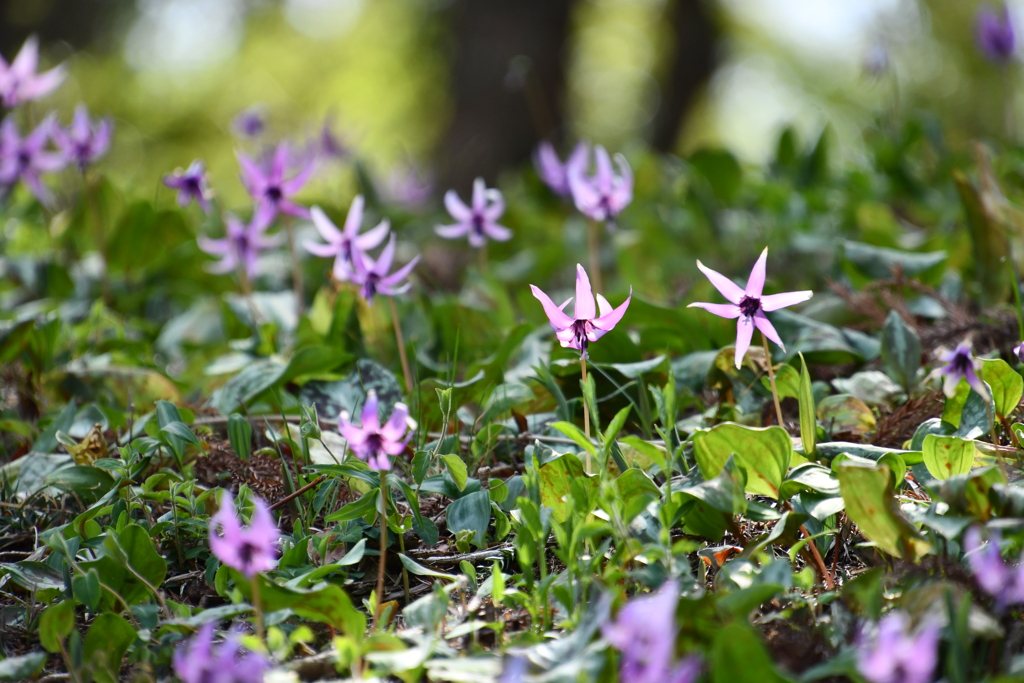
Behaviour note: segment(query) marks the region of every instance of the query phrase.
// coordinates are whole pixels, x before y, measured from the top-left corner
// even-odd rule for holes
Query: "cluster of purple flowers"
[[[24,134],[17,121],[25,118],[16,108],[44,97],[59,87],[66,77],[64,65],[38,74],[39,48],[37,37],[31,36],[10,64],[0,56],[0,99],[5,107],[12,109],[0,125],[0,193],[7,196],[19,181],[44,205],[52,205],[53,195],[42,179],[44,175],[55,173],[72,164],[83,172],[93,163],[107,153],[111,142],[112,126],[110,119],[92,120],[85,105],[79,104],[68,127],[60,125],[56,113],[51,112],[29,132]]]
[[[578,210],[592,220],[605,223],[610,227],[614,226],[618,215],[631,203],[633,195],[633,176],[630,166],[621,154],[615,156],[618,173],[613,169],[611,157],[603,146],[597,145],[593,150],[595,168],[593,174],[588,174],[591,152],[589,145],[583,142],[578,143],[566,161],[561,161],[550,142],[544,142],[537,149],[534,160],[540,178],[557,194],[571,197]]]

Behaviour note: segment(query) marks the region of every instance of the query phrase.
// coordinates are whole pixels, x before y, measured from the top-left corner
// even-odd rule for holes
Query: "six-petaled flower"
[[[257,203],[257,212],[262,220],[271,221],[279,212],[303,218],[309,217],[309,210],[293,202],[291,198],[306,184],[315,168],[315,162],[309,161],[294,175],[286,179],[290,157],[290,150],[287,143],[281,143],[276,147],[266,170],[259,164],[244,153],[237,153],[242,173],[242,181],[248,192]]]
[[[55,115],[49,115],[28,135],[21,137],[14,119],[14,114],[9,114],[0,125],[0,185],[8,189],[20,179],[42,204],[47,205],[52,204],[53,195],[40,179],[43,174],[59,171],[66,166],[67,160],[63,154],[51,150],[48,146],[56,124]]]
[[[448,212],[458,222],[450,225],[436,226],[435,231],[439,236],[449,239],[468,237],[469,244],[476,248],[484,247],[488,239],[501,242],[511,239],[512,233],[509,229],[497,223],[505,209],[504,198],[499,190],[486,188],[485,181],[481,178],[477,178],[473,185],[471,205],[467,206],[453,189],[445,194],[444,201]]]
[[[390,229],[390,223],[386,218],[377,225],[364,233],[360,234],[365,202],[362,195],[356,195],[347,214],[343,229],[339,230],[320,208],[315,206],[311,210],[312,221],[327,244],[310,241],[304,242],[305,248],[314,255],[326,258],[334,258],[333,275],[337,281],[349,280],[354,267],[353,260],[356,251],[363,252],[376,248],[387,236]]]
[[[83,171],[92,163],[105,155],[109,148],[113,124],[109,118],[103,118],[94,123],[90,118],[87,107],[80,103],[76,108],[72,122],[66,129],[55,125],[53,129],[53,139],[67,160],[74,163]]]
[[[185,683],[262,683],[264,674],[271,666],[269,661],[260,653],[243,649],[238,632],[230,632],[220,644],[214,646],[214,623],[206,623],[191,639],[182,642],[175,651],[173,659],[174,673]]]
[[[618,216],[632,200],[633,192],[633,176],[629,164],[620,153],[615,158],[619,173],[614,172],[611,159],[603,146],[598,145],[594,148],[595,162],[595,174],[588,176],[586,172],[587,161],[567,163],[566,176],[574,202],[579,211],[594,221],[605,222],[610,226],[614,225]]]
[[[396,248],[396,238],[394,233],[376,260],[357,249],[353,251],[353,268],[349,275],[349,280],[360,287],[360,296],[371,304],[377,294],[388,296],[396,296],[405,292],[411,287],[411,283],[404,282],[419,261],[420,255],[416,256],[404,266],[392,273],[387,272],[391,269]]]
[[[549,141],[543,141],[537,148],[534,155],[534,166],[540,178],[552,191],[561,196],[566,196],[572,193],[569,181],[569,175],[570,169],[584,170],[587,161],[589,150],[585,142],[578,142],[567,160],[563,164],[553,146]]]
[[[392,413],[387,422],[381,425],[378,413],[379,404],[376,392],[372,390],[367,393],[361,416],[361,424],[357,426],[351,423],[349,412],[343,411],[339,417],[339,432],[346,439],[349,449],[361,460],[365,461],[372,471],[388,471],[391,467],[389,456],[396,456],[404,452],[414,424],[409,416],[408,407],[402,402],[395,403]]]
[[[194,199],[206,213],[210,210],[209,197],[209,183],[203,162],[195,159],[186,170],[177,169],[171,174],[164,175],[163,182],[166,186],[177,190],[177,200],[180,206],[184,207]]]
[[[941,351],[937,358],[946,365],[933,371],[932,375],[938,374],[944,376],[943,389],[945,395],[951,397],[955,394],[957,386],[961,380],[966,380],[971,389],[983,397],[988,398],[990,394],[987,386],[976,373],[982,369],[982,360],[973,357],[971,343],[967,341],[960,343],[953,351]]]
[[[879,621],[875,634],[862,632],[858,638],[857,667],[862,676],[870,683],[930,683],[933,679],[938,657],[938,646],[940,634],[940,625],[934,622],[924,624],[916,633],[911,631],[909,619],[903,612],[891,612]]]
[[[23,103],[41,98],[56,89],[63,81],[66,75],[65,67],[61,65],[42,73],[37,73],[39,54],[38,38],[34,35],[27,39],[13,61],[9,64],[0,56],[0,96],[5,107],[15,107]]]
[[[587,273],[581,265],[577,263],[574,313],[571,317],[563,311],[572,298],[558,306],[538,287],[531,285],[532,294],[540,301],[562,347],[580,350],[581,358],[588,358],[587,348],[589,343],[594,342],[613,329],[623,317],[631,301],[632,290],[624,303],[613,309],[605,297],[599,294],[595,297]]]
[[[767,248],[765,248],[750,273],[745,290],[723,275],[706,267],[698,260],[697,265],[714,286],[730,303],[722,304],[695,302],[687,307],[699,307],[726,319],[737,319],[737,335],[735,345],[735,366],[739,368],[750,345],[755,327],[784,351],[784,346],[777,332],[764,313],[801,303],[811,298],[813,294],[810,290],[763,295],[766,273]]]
[[[259,254],[263,251],[280,245],[284,237],[281,233],[269,237],[265,232],[269,224],[257,214],[252,219],[248,225],[232,214],[225,214],[225,238],[217,239],[200,236],[196,239],[201,249],[212,256],[220,257],[220,261],[210,266],[210,272],[221,274],[228,273],[241,266],[249,279],[255,276]]]
[[[243,527],[235,509],[231,494],[226,491],[222,494],[219,511],[209,520],[209,543],[212,551],[221,563],[238,571],[250,579],[258,573],[274,569],[278,563],[277,553],[280,534],[271,513],[265,503],[258,498],[253,498],[253,513],[248,527]]]

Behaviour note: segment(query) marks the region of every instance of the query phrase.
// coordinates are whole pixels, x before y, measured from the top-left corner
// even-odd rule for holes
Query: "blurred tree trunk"
[[[468,191],[474,177],[481,176],[492,184],[501,169],[518,165],[527,160],[538,140],[560,130],[563,118],[562,103],[565,78],[564,49],[569,30],[572,0],[456,0],[449,10],[454,52],[451,76],[451,88],[454,104],[451,121],[439,151],[439,178],[442,188],[454,188],[464,193]]]
[[[715,68],[715,52],[718,30],[712,19],[705,0],[676,0],[669,3],[666,9],[666,21],[670,23],[674,41],[670,62],[660,85],[662,99],[651,130],[651,144],[657,151],[670,152],[674,150],[689,110]]]

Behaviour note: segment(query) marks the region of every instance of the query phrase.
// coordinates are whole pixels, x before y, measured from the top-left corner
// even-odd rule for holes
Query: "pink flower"
[[[540,301],[562,347],[576,349],[581,352],[581,358],[588,358],[587,347],[590,342],[594,342],[613,329],[622,318],[630,303],[632,291],[626,301],[614,310],[608,301],[600,294],[596,295],[597,305],[588,276],[582,265],[577,264],[576,290],[574,313],[572,318],[563,311],[572,298],[558,306],[538,287],[531,285],[532,294]]]
[[[543,141],[537,148],[534,155],[534,165],[540,178],[552,191],[561,196],[571,195],[571,190],[568,177],[570,169],[585,169],[590,149],[586,143],[579,142],[564,164],[560,160],[554,147],[549,141]]]
[[[56,89],[63,81],[66,75],[64,66],[60,65],[41,74],[37,74],[39,47],[37,36],[33,35],[26,40],[13,62],[9,64],[0,56],[0,93],[4,106],[10,108],[25,102],[39,99]]]
[[[375,295],[396,296],[405,292],[411,287],[411,283],[400,284],[409,275],[420,259],[419,255],[393,273],[388,273],[392,265],[396,247],[396,238],[394,234],[375,261],[363,252],[357,249],[353,251],[353,269],[349,275],[349,280],[360,287],[360,295],[370,304]]]
[[[75,162],[82,171],[92,163],[105,155],[109,148],[112,131],[112,121],[108,118],[99,119],[95,124],[91,121],[87,107],[80,103],[76,108],[72,122],[67,130],[56,125],[52,128],[54,141],[67,159]]]
[[[496,189],[487,189],[483,178],[478,178],[474,181],[471,206],[465,205],[454,190],[449,190],[444,197],[445,206],[450,214],[457,222],[454,224],[435,227],[435,231],[439,236],[453,240],[467,235],[470,246],[477,248],[483,247],[488,239],[501,242],[510,240],[513,232],[496,222],[505,211],[505,203],[501,192]]]
[[[966,341],[961,343],[952,351],[945,351],[939,354],[939,360],[947,364],[943,367],[935,370],[931,375],[939,374],[944,376],[943,389],[946,396],[951,397],[955,394],[957,385],[965,378],[971,388],[983,397],[988,398],[989,392],[986,385],[976,373],[982,368],[982,361],[973,357],[971,344]]]
[[[180,644],[174,653],[173,666],[176,675],[185,683],[262,683],[265,670],[270,668],[270,662],[260,653],[243,650],[237,633],[230,633],[214,652],[213,646],[214,624],[208,623],[191,639]]]
[[[282,143],[277,146],[270,162],[269,169],[265,171],[261,166],[244,153],[238,152],[237,156],[242,172],[242,181],[248,192],[257,203],[257,212],[261,218],[269,223],[278,213],[284,213],[303,218],[309,217],[309,210],[291,201],[291,197],[301,189],[309,179],[315,168],[315,163],[311,161],[305,164],[301,170],[288,180],[284,178],[290,157],[288,143]]]
[[[397,402],[388,421],[382,427],[378,415],[378,399],[375,391],[371,390],[367,395],[361,415],[361,425],[357,427],[351,423],[349,412],[343,411],[339,417],[339,431],[356,457],[366,462],[373,471],[388,471],[391,467],[389,456],[397,456],[404,451],[411,432],[407,433],[414,425],[409,416],[408,407],[403,403]]]
[[[237,570],[250,579],[260,572],[273,570],[278,565],[277,550],[280,534],[271,513],[263,501],[257,498],[253,499],[254,510],[248,527],[243,528],[235,510],[231,494],[225,491],[222,495],[220,510],[210,519],[209,526],[210,533],[209,540],[212,552],[223,564]]]
[[[1000,537],[997,532],[986,544],[982,544],[979,527],[971,527],[964,536],[964,551],[970,567],[979,586],[996,600],[997,609],[1001,611],[1010,605],[1024,604],[1024,566],[1009,567],[1003,560],[999,545]]]
[[[319,207],[312,207],[311,214],[313,222],[326,244],[309,241],[304,242],[304,247],[314,255],[327,258],[334,257],[333,277],[340,281],[349,280],[353,269],[353,256],[356,251],[364,252],[378,246],[386,237],[390,229],[390,222],[385,218],[377,226],[359,235],[365,202],[362,195],[356,195],[347,214],[343,230],[339,230]]]
[[[871,638],[862,633],[858,645],[858,669],[863,677],[871,683],[932,683],[937,662],[940,627],[937,623],[926,624],[915,634],[911,633],[908,616],[901,612],[891,612],[878,623],[877,633]]]
[[[595,149],[595,172],[593,176],[585,175],[587,163],[585,158],[582,163],[571,160],[566,166],[566,176],[577,209],[586,216],[596,221],[605,221],[612,225],[620,213],[631,203],[633,195],[633,175],[628,163],[621,154],[615,155],[620,174],[614,174],[610,157],[603,146],[597,145]]]
[[[721,274],[706,267],[698,260],[697,265],[721,294],[729,300],[730,304],[692,303],[687,307],[700,307],[724,318],[738,319],[737,334],[735,346],[735,364],[738,369],[750,345],[755,326],[769,339],[785,351],[785,347],[775,329],[764,314],[808,300],[813,296],[813,292],[808,290],[762,296],[766,273],[767,246],[752,269],[745,290]]]
[[[203,162],[195,159],[185,171],[178,167],[172,174],[164,175],[163,182],[166,186],[177,190],[177,200],[180,207],[185,207],[193,198],[200,205],[204,212],[208,213],[210,209],[209,198],[209,183]]]
[[[42,204],[51,205],[54,196],[41,180],[43,174],[52,173],[63,169],[67,163],[65,156],[48,148],[56,123],[55,115],[51,113],[30,133],[22,137],[15,121],[15,113],[7,115],[0,127],[0,185],[8,189],[19,180],[24,183]]]
[[[210,272],[221,274],[233,272],[240,264],[244,269],[247,277],[252,278],[256,275],[257,260],[260,252],[280,245],[284,237],[283,233],[266,237],[265,232],[269,224],[258,214],[254,215],[249,224],[245,225],[233,214],[227,213],[225,217],[226,238],[212,239],[201,235],[196,239],[201,249],[212,256],[220,257],[220,261],[210,266]]]

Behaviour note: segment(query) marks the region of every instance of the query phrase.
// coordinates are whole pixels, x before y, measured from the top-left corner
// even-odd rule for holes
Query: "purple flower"
[[[458,223],[435,227],[435,232],[443,238],[454,239],[468,235],[469,244],[477,249],[486,245],[487,238],[501,242],[510,240],[513,234],[509,229],[496,223],[505,211],[505,203],[501,192],[496,189],[487,189],[483,178],[477,178],[474,182],[472,196],[472,205],[468,206],[462,202],[455,190],[447,190],[444,199],[445,205],[449,213]]]
[[[229,212],[225,217],[226,238],[214,239],[200,236],[196,239],[201,249],[212,256],[221,257],[220,261],[209,268],[210,272],[221,274],[228,273],[236,269],[241,263],[247,277],[251,279],[255,276],[258,257],[261,251],[280,245],[284,236],[280,234],[268,237],[264,234],[269,224],[256,213],[248,225],[243,224],[241,220]]]
[[[365,461],[372,471],[388,471],[391,467],[389,456],[397,456],[404,451],[411,432],[407,433],[414,425],[409,416],[408,407],[403,403],[397,402],[388,421],[381,427],[378,415],[378,399],[375,391],[371,390],[367,394],[361,417],[361,425],[357,427],[351,423],[349,413],[343,410],[339,417],[339,432],[346,440],[350,449],[361,460]]]
[[[243,528],[234,508],[231,494],[226,491],[222,494],[220,510],[209,520],[209,541],[212,552],[223,564],[240,572],[249,579],[261,572],[274,569],[278,565],[277,548],[280,534],[271,513],[263,501],[254,497],[253,502],[254,508],[249,527]]]
[[[300,171],[288,180],[284,178],[289,159],[289,148],[286,142],[277,146],[267,171],[248,156],[241,152],[237,153],[242,172],[242,181],[249,193],[257,203],[257,213],[269,223],[279,212],[303,218],[309,218],[309,210],[294,203],[290,199],[307,182],[315,167],[313,162],[306,163]]]
[[[862,61],[862,66],[864,73],[871,77],[876,79],[881,77],[890,70],[891,64],[890,52],[886,43],[880,40],[877,40],[870,45],[865,54]]]
[[[269,661],[260,653],[242,649],[238,633],[233,632],[214,650],[213,645],[214,625],[212,622],[203,626],[193,638],[180,644],[174,653],[173,668],[178,677],[185,683],[261,683],[265,673],[271,666]]]
[[[354,250],[352,257],[353,270],[349,273],[349,280],[360,287],[360,294],[368,303],[372,303],[373,297],[377,294],[388,296],[396,296],[405,292],[411,287],[411,283],[400,284],[411,272],[420,259],[419,255],[393,273],[388,274],[393,262],[396,245],[396,238],[394,233],[375,262],[361,250]]]
[[[9,64],[0,56],[0,90],[4,107],[14,107],[24,102],[39,99],[56,89],[63,81],[66,75],[64,66],[60,65],[41,74],[37,74],[39,51],[38,38],[34,35],[28,38],[11,64]]]
[[[388,201],[410,208],[418,208],[424,205],[430,198],[434,190],[434,182],[431,174],[422,172],[415,165],[404,168],[392,168],[387,178],[381,186],[381,190]]]
[[[193,198],[205,212],[209,212],[210,208],[209,201],[209,185],[207,175],[202,161],[194,160],[186,170],[176,169],[173,174],[164,175],[163,183],[167,186],[178,191],[177,200],[180,206],[185,207]]]
[[[858,645],[858,671],[871,683],[930,683],[933,679],[938,657],[939,627],[936,623],[925,624],[916,635],[910,633],[908,616],[901,612],[892,612],[879,622],[877,631],[872,638],[861,632]]]
[[[587,164],[585,160],[577,165],[570,163],[566,165],[566,177],[577,209],[586,216],[596,221],[605,221],[612,225],[620,213],[632,201],[633,189],[633,176],[629,165],[621,154],[615,155],[620,174],[614,174],[610,157],[603,146],[597,145],[595,149],[595,172],[593,176],[587,176],[585,172]]]
[[[602,627],[602,635],[610,644],[621,652],[620,679],[622,683],[691,683],[699,675],[701,663],[698,657],[690,656],[678,663],[673,662],[677,630],[675,620],[675,613],[679,595],[679,583],[673,579],[665,582],[656,593],[646,596],[633,598],[620,611],[616,619]]]
[[[944,393],[950,397],[955,394],[957,385],[965,378],[971,388],[983,397],[988,398],[989,394],[987,386],[976,374],[981,368],[983,362],[971,356],[971,343],[966,341],[960,344],[952,351],[945,351],[939,354],[938,358],[945,366],[934,371],[932,375],[939,374],[944,375],[943,388]]]
[[[997,609],[1001,611],[1010,605],[1024,603],[1024,566],[1008,567],[1003,561],[999,547],[1000,537],[996,532],[987,544],[982,544],[979,527],[971,527],[964,536],[964,552],[978,585],[995,599]]]
[[[83,104],[79,104],[69,127],[65,129],[54,125],[53,134],[55,143],[67,159],[76,163],[83,172],[86,167],[105,155],[109,148],[112,130],[112,121],[108,118],[101,119],[95,124],[91,121],[87,107]]]
[[[52,194],[42,183],[40,178],[41,174],[59,171],[66,165],[67,161],[62,154],[45,149],[52,136],[56,120],[54,114],[50,114],[30,133],[22,139],[14,119],[14,114],[9,114],[0,125],[0,186],[10,187],[19,179],[26,184],[39,201],[48,206],[52,200]]]
[[[239,137],[246,138],[257,138],[265,131],[266,125],[266,119],[264,107],[260,105],[254,105],[240,112],[234,119],[232,123],[232,129]]]
[[[562,347],[580,350],[581,358],[588,358],[587,347],[590,342],[594,342],[613,329],[622,318],[631,301],[632,287],[626,301],[614,310],[608,301],[600,294],[596,295],[597,305],[588,276],[582,265],[577,264],[575,304],[573,318],[563,311],[572,298],[558,306],[538,287],[531,285],[532,294],[540,301]]]
[[[333,271],[334,277],[341,282],[350,279],[353,268],[353,256],[356,251],[364,252],[377,247],[386,237],[390,229],[390,222],[385,218],[377,226],[359,235],[365,202],[362,195],[356,195],[347,214],[343,230],[339,230],[319,207],[312,207],[311,214],[313,223],[327,244],[309,241],[304,242],[304,247],[311,253],[317,256],[326,258],[335,257]]]
[[[1015,51],[1015,33],[1012,20],[1007,6],[1004,2],[997,10],[987,7],[980,8],[977,15],[976,32],[976,41],[979,49],[990,61],[1001,64],[1007,63],[1013,59]]]
[[[570,169],[578,169],[582,171],[586,165],[589,153],[588,145],[579,141],[564,165],[560,160],[552,144],[547,141],[543,141],[536,150],[534,156],[534,165],[540,178],[552,191],[561,196],[566,196],[571,194],[568,175]]]
[[[726,319],[738,319],[737,334],[735,346],[735,364],[738,369],[750,345],[755,326],[769,339],[785,351],[785,347],[775,329],[764,314],[803,302],[811,298],[814,292],[807,290],[762,296],[766,273],[767,246],[752,269],[745,290],[721,274],[706,267],[698,259],[697,266],[725,298],[729,300],[730,304],[692,303],[687,307],[699,307]]]
[[[317,136],[313,141],[313,145],[316,155],[322,158],[340,161],[346,159],[350,153],[349,149],[340,136],[334,132],[331,117],[326,117]]]
[[[1015,347],[1014,347],[1012,351],[1014,355],[1020,362],[1024,362],[1024,342],[1023,342]]]

